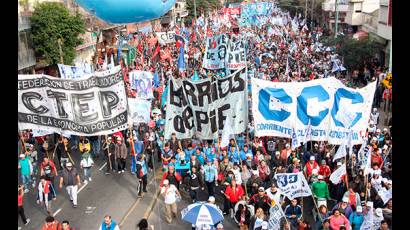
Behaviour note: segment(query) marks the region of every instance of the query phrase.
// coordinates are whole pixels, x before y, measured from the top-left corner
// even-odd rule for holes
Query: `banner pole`
[[[240,158],[239,148],[237,144],[236,138],[234,133],[234,139],[235,145],[239,155],[240,160],[241,168],[243,168],[243,165],[241,157]],[[247,188],[246,183],[244,183],[245,191],[246,198],[248,199]]]

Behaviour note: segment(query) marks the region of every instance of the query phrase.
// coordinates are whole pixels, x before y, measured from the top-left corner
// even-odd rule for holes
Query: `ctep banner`
[[[169,89],[167,101],[167,106],[165,130],[165,139],[170,139],[173,132],[178,139],[184,139],[191,138],[195,135],[199,139],[214,139],[218,137],[218,131],[222,129],[225,121],[229,116],[233,125],[232,130],[233,134],[237,134],[245,131],[248,123],[247,102],[247,81],[245,69],[241,69],[232,74],[221,79],[214,77],[206,79],[194,81],[190,78],[180,79],[171,78],[169,82]]]
[[[273,136],[291,138],[292,129],[295,129],[299,140],[303,140],[307,136],[308,140],[319,141],[327,141],[331,144],[341,144],[348,136],[350,126],[353,132],[352,139],[352,145],[361,144],[367,128],[376,86],[376,82],[371,83],[365,87],[360,89],[354,89],[346,87],[342,82],[333,77],[305,82],[293,82],[289,83],[279,82],[273,82],[252,78],[252,110],[254,118],[255,130],[255,136]],[[310,123],[311,125],[311,132],[309,136],[305,134]]]
[[[91,76],[80,79],[62,79],[44,75],[18,75],[18,121],[20,130],[29,129],[35,129],[59,133],[63,133],[66,135],[82,135],[86,136],[110,134],[127,128],[128,117],[127,116],[127,100],[120,66],[118,66],[110,72],[98,72]]]

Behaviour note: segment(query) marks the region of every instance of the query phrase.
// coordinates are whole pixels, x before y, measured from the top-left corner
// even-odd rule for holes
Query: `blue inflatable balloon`
[[[122,24],[142,22],[160,17],[167,13],[172,7],[175,4],[176,0],[76,0],[77,3],[82,7],[99,18],[109,23],[116,24]]]

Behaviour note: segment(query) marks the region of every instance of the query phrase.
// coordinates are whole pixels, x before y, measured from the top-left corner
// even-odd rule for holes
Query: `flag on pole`
[[[156,88],[158,88],[160,83],[157,69],[154,74],[153,81],[155,89]]]
[[[231,134],[233,134],[233,132],[230,120],[228,117],[227,119],[224,126],[222,133],[221,144],[221,148],[228,146],[229,144]]]
[[[191,79],[191,80],[196,81],[200,80],[196,70],[195,69],[194,74]]]
[[[181,71],[181,72],[186,70],[185,63],[184,52],[184,48],[182,45],[180,48],[180,54],[178,60],[178,70]]]
[[[330,178],[330,182],[331,180],[333,184],[337,184],[341,182],[341,177],[346,174],[346,165],[344,164],[341,166],[331,174],[329,180]]]
[[[364,165],[364,175],[366,176],[371,170],[371,153],[370,148],[368,152],[367,151],[366,161],[364,162],[365,164],[361,166],[363,167]]]
[[[107,53],[105,53],[105,57],[102,67],[105,71],[108,67],[108,60]]]
[[[114,68],[114,56],[115,55],[111,54],[111,58],[110,59],[111,61],[109,66],[107,67],[110,69]]]
[[[292,128],[292,138],[291,149],[293,150],[300,146],[300,143],[297,137],[296,130],[295,132],[295,128]]]
[[[287,77],[287,81],[289,82],[290,81],[289,70],[289,62],[288,64],[289,57],[287,57],[286,68],[285,74]]]
[[[305,136],[304,137],[303,143],[306,145],[311,136],[311,121],[310,119],[308,125]]]
[[[344,141],[339,147],[336,153],[333,157],[333,162],[337,160],[338,159],[345,157],[347,153],[346,152],[346,141]]]
[[[290,199],[301,197],[311,196],[312,192],[307,182],[305,176],[301,173],[303,172],[300,172],[296,173],[279,173],[275,174],[274,178],[276,179],[278,188],[280,190],[282,194]]]

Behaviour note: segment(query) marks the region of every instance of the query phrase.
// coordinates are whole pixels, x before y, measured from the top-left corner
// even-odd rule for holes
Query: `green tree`
[[[356,69],[360,69],[364,67],[364,65],[377,55],[383,48],[383,46],[372,38],[362,39],[364,40],[358,40],[354,39],[350,36],[339,36],[336,38],[331,37],[326,38],[322,41],[327,46],[336,46],[336,53],[343,57],[344,62],[344,66],[346,67],[348,71],[352,71]]]
[[[219,9],[221,8],[221,4],[219,0],[195,0],[196,2],[196,7],[197,17],[200,17],[202,10],[205,14],[209,11],[207,10],[211,11],[215,9]],[[187,5],[186,7],[189,13],[185,21],[186,21],[187,24],[191,24],[192,20],[193,17],[194,19],[194,0],[188,0],[186,1]]]
[[[75,15],[70,14],[69,10],[61,3],[51,2],[45,2],[36,5],[33,13],[30,18],[33,43],[37,55],[41,56],[49,65],[60,63],[60,54],[59,39],[60,39],[61,48],[64,64],[72,64],[75,57],[76,52],[75,48],[83,42],[79,35],[85,32],[85,24],[80,14],[76,13]]]

